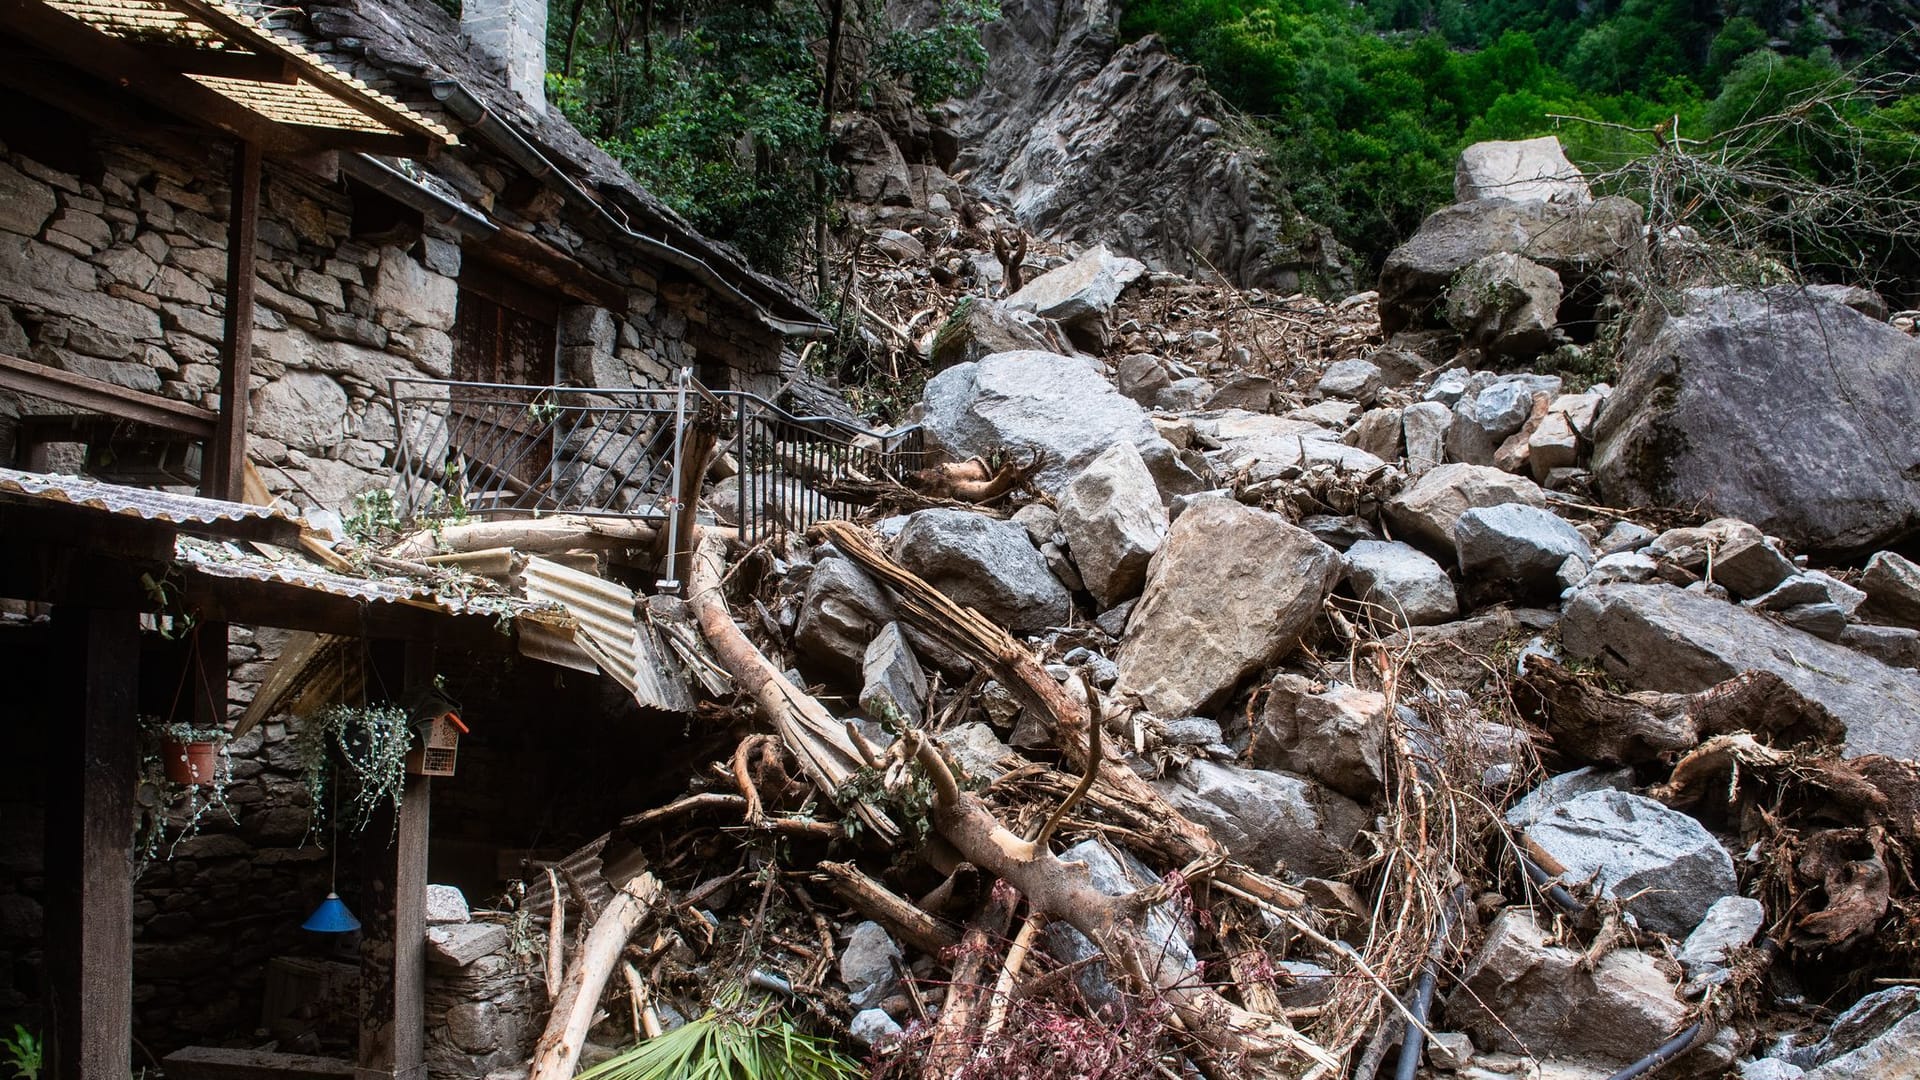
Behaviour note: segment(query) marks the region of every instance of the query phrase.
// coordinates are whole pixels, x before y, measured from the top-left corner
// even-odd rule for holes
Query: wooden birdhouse
[[[457,752],[460,736],[468,730],[455,712],[448,710],[416,722],[419,743],[406,755],[408,772],[415,775],[449,777],[455,774]]]

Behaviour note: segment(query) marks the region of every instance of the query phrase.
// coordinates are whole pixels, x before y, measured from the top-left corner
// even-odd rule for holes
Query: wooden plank
[[[226,293],[219,387],[221,406],[202,479],[202,494],[220,499],[241,500],[245,489],[248,408],[255,301],[255,262],[261,169],[260,148],[249,140],[234,146],[230,185]]]
[[[496,234],[465,247],[463,257],[477,257],[519,277],[536,282],[578,301],[622,312],[628,304],[628,288],[611,280],[572,256],[524,231],[502,227]]]
[[[361,1016],[355,1075],[362,1079],[424,1080],[425,976],[425,904],[431,793],[431,778],[408,776],[397,819],[380,815],[368,826],[363,872],[368,908],[363,914]],[[433,647],[411,643],[406,647],[404,683],[409,690],[432,680]],[[390,824],[394,841],[390,846],[377,841]]]
[[[188,567],[181,588],[183,602],[203,618],[250,625],[262,625],[347,636],[424,641],[486,654],[508,653],[514,647],[512,634],[501,632],[492,616],[458,615],[396,603],[368,602],[287,583],[210,575]]]
[[[0,0],[0,21],[9,31],[77,68],[145,98],[175,114],[212,126],[237,138],[254,140],[274,152],[303,153],[313,149],[301,136],[147,56],[130,43],[99,32],[83,22],[37,0]]]
[[[0,353],[0,388],[30,395],[96,413],[158,427],[200,439],[213,438],[218,416],[213,411],[13,356]]]
[[[45,1075],[56,1080],[89,1080],[128,1074],[132,1044],[132,855],[128,824],[132,819],[138,753],[136,716],[139,645],[137,616],[131,611],[59,607],[53,617],[65,666],[58,685],[72,705],[71,722],[49,724],[51,763],[45,835],[48,1040]]]
[[[329,1058],[264,1051],[193,1046],[176,1051],[161,1060],[169,1080],[331,1080],[354,1077],[355,1073],[352,1063]]]

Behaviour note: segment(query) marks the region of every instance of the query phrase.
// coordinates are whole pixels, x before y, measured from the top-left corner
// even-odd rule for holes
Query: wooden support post
[[[193,669],[188,674],[191,684],[188,691],[194,703],[191,720],[196,728],[226,730],[228,717],[229,623],[208,620],[197,623],[194,629],[194,647],[189,662]]]
[[[255,256],[260,188],[261,158],[259,145],[243,140],[234,144],[229,211],[226,307],[221,348],[220,406],[215,435],[203,465],[201,494],[214,498],[240,500],[244,489],[255,289]]]
[[[431,793],[430,778],[409,775],[393,828],[391,847],[383,843],[383,820],[377,817],[362,838],[368,849],[365,927],[362,957],[362,1015],[356,1077],[425,1080],[425,914]],[[406,647],[405,684],[409,690],[433,679],[433,645],[409,642]]]
[[[65,692],[74,710],[51,723],[49,790],[45,830],[47,1055],[43,1075],[58,1080],[128,1075],[132,1040],[132,818],[138,754],[136,711],[139,650],[137,616],[133,611],[57,607],[54,620],[64,663],[55,693]]]

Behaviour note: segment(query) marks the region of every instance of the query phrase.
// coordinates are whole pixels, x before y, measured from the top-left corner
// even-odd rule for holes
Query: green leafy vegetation
[[[1558,134],[1575,162],[1601,174],[1677,146],[1702,159],[1727,158],[1816,185],[1854,183],[1863,161],[1875,170],[1869,185],[1876,197],[1905,197],[1912,190],[1911,171],[1920,116],[1896,72],[1913,45],[1896,30],[1859,26],[1836,44],[1817,37],[1813,13],[1797,4],[1692,0],[1494,0],[1365,0],[1137,0],[1124,13],[1127,34],[1160,33],[1177,53],[1203,67],[1215,89],[1264,129],[1274,165],[1298,207],[1376,265],[1431,210],[1449,201],[1456,153],[1474,141]],[[1766,237],[1803,258],[1877,267],[1912,264],[1911,246],[1888,236],[1850,250],[1806,250],[1804,235]],[[1646,198],[1634,184],[1622,184],[1621,193]],[[1757,125],[1763,117],[1785,117],[1787,124]]]
[[[305,719],[297,734],[299,768],[311,808],[310,835],[317,834],[330,812],[342,819],[351,831],[362,832],[385,803],[397,812],[401,805],[406,781],[406,757],[415,739],[407,710],[393,705],[352,706],[337,703]],[[337,786],[336,772],[343,767],[348,781],[348,801],[342,806],[328,806]]]
[[[850,1080],[863,1074],[856,1064],[833,1050],[829,1042],[801,1031],[786,1017],[771,1007],[736,1006],[718,1009],[654,1039],[643,1042],[577,1075],[577,1080],[843,1080]]]
[[[939,19],[925,27],[892,27],[880,5],[763,0],[604,0],[556,8],[549,22],[549,56],[559,69],[549,75],[549,94],[571,121],[621,161],[640,181],[703,232],[736,245],[755,266],[776,273],[790,268],[809,225],[823,209],[833,184],[828,113],[871,98],[878,81],[898,81],[922,104],[964,92],[976,84],[985,63],[978,30],[998,9],[982,0],[948,0]],[[830,67],[835,91],[831,103],[824,93]]]
[[[13,1038],[0,1038],[0,1053],[4,1053],[7,1064],[12,1068],[14,1080],[38,1080],[43,1062],[43,1053],[40,1039],[20,1025],[15,1024]]]

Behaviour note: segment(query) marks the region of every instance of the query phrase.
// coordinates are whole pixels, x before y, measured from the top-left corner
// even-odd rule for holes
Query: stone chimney
[[[545,113],[544,79],[546,71],[546,36],[547,0],[463,0],[461,18],[462,30],[481,54],[493,60],[511,88],[529,110],[537,114]]]

